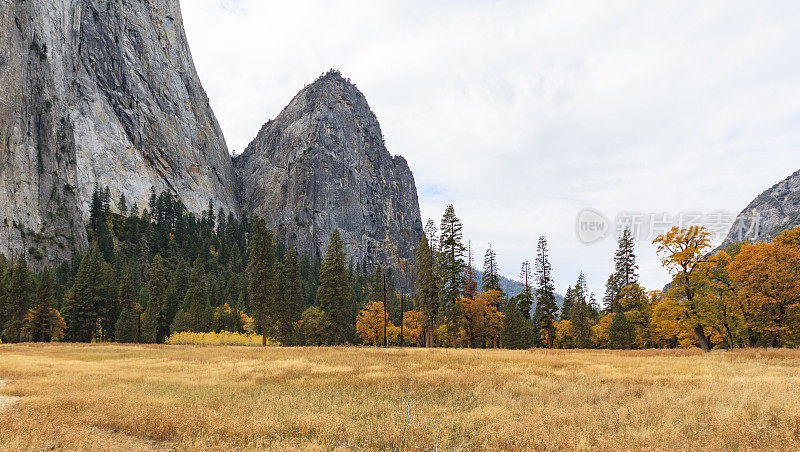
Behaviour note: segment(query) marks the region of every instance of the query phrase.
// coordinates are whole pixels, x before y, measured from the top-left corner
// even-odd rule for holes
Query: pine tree
[[[571,311],[575,301],[574,294],[572,286],[569,286],[565,293],[561,308],[560,320],[569,320]]]
[[[621,289],[630,284],[637,283],[638,279],[636,257],[634,253],[634,241],[630,228],[625,228],[620,236],[618,240],[618,248],[615,254],[615,270],[616,278],[619,288]]]
[[[349,324],[349,302],[351,298],[350,288],[348,282],[348,273],[345,265],[346,259],[340,234],[338,229],[332,233],[320,274],[320,284],[317,294],[317,302],[321,309],[325,312],[330,323],[330,331],[334,344],[338,345],[345,342]]]
[[[167,292],[166,318],[168,324],[172,324],[174,318],[181,306],[188,290],[189,278],[189,267],[187,263],[184,259],[178,259],[178,262],[172,275]]]
[[[114,247],[113,238],[109,227],[107,221],[103,220],[99,224],[94,237],[97,245],[105,261],[109,261],[113,258],[114,252]]]
[[[522,263],[520,275],[520,281],[523,286],[521,293],[518,296],[518,306],[521,312],[526,319],[531,319],[531,311],[533,307],[533,303],[534,299],[532,286],[533,280],[530,263],[528,260]]]
[[[434,255],[438,252],[438,229],[433,219],[429,218],[424,229],[424,235],[428,243],[429,248],[431,249]]]
[[[115,341],[121,343],[130,343],[137,342],[138,338],[137,321],[133,314],[127,309],[123,309],[120,314],[115,326]]]
[[[89,228],[93,231],[97,231],[101,222],[105,220],[102,197],[102,192],[97,183],[95,184],[90,205],[90,209]]]
[[[19,342],[21,338],[22,329],[25,316],[31,304],[31,296],[33,289],[25,256],[23,253],[17,260],[13,268],[7,289],[6,296],[6,321],[3,332],[3,340],[9,342]]]
[[[428,240],[424,235],[420,241],[417,254],[416,268],[417,278],[416,282],[417,286],[417,302],[421,309],[425,320],[424,335],[425,347],[433,347],[433,343],[436,317],[439,311],[439,282],[435,270],[435,264],[434,251],[430,248]]]
[[[166,290],[167,282],[163,259],[157,254],[153,259],[150,268],[148,286],[148,304],[144,316],[148,321],[150,327],[149,336],[157,343],[163,343],[164,339],[169,333],[169,328],[166,317]]]
[[[441,288],[442,294],[441,298],[443,306],[451,321],[456,317],[451,312],[462,291],[464,284],[462,275],[464,267],[463,255],[466,250],[462,242],[462,224],[456,216],[452,205],[448,205],[442,218],[440,230],[438,267],[442,284]]]
[[[128,212],[128,208],[126,198],[124,194],[125,193],[121,193],[118,203],[118,209],[121,215],[123,216],[127,216]]]
[[[525,317],[517,304],[508,302],[503,312],[503,330],[501,334],[502,343],[505,348],[512,349],[527,349],[535,346],[533,326],[529,319]]]
[[[119,280],[117,295],[120,309],[129,311],[129,314],[133,316],[135,321],[135,338],[130,342],[138,342],[140,337],[139,325],[142,306],[137,302],[140,289],[140,282],[139,273],[136,265],[133,260],[128,260],[123,264]],[[119,342],[119,338],[115,336],[115,339]]]
[[[619,303],[621,292],[617,279],[616,273],[609,276],[606,283],[605,293],[603,299],[604,307],[606,311],[614,313],[622,312]]]
[[[283,280],[284,284],[284,308],[281,331],[284,338],[284,344],[290,344],[295,341],[295,326],[300,319],[303,309],[304,297],[297,253],[296,249],[292,247],[287,252],[283,268],[284,272],[284,276]]]
[[[36,293],[36,302],[26,315],[24,331],[32,336],[32,339],[37,342],[49,342],[59,337],[65,326],[64,321],[55,309],[55,298],[52,280],[48,269],[44,268],[40,275],[40,281]]]
[[[108,263],[101,260],[100,265],[100,272],[99,285],[97,293],[97,303],[96,307],[98,315],[98,333],[97,338],[101,341],[108,341],[113,340],[114,328],[117,319],[121,309],[117,299],[118,292],[117,279],[113,267]]]
[[[537,306],[539,327],[545,334],[545,343],[548,348],[552,348],[555,340],[555,322],[558,310],[558,306],[556,302],[554,284],[551,273],[552,269],[549,259],[546,239],[542,236],[538,241],[535,276],[537,287],[536,286]]]
[[[267,332],[275,273],[275,266],[274,247],[272,233],[266,226],[265,219],[255,216],[252,226],[252,231],[249,248],[249,263],[248,267],[249,285],[249,290],[251,302],[251,310],[256,318],[262,338],[262,345],[266,347]]]
[[[67,300],[67,305],[63,313],[67,326],[68,336],[70,340],[78,342],[90,342],[95,335],[102,305],[104,300],[101,263],[102,259],[96,245],[81,261],[74,285]]]
[[[375,302],[377,301],[386,304],[386,300],[384,300],[384,279],[385,273],[382,265],[378,264],[372,277],[372,280],[368,297],[367,296],[368,301]],[[388,293],[388,283],[387,285],[387,295]]]
[[[490,243],[488,248],[485,254],[483,271],[481,285],[482,286],[481,290],[484,291],[494,290],[501,293],[505,296],[501,286],[500,280],[499,269],[495,253]]]
[[[589,306],[584,298],[576,295],[576,301],[571,309],[570,315],[572,331],[575,347],[580,348],[590,348],[591,344],[591,335],[590,310]]]
[[[468,244],[468,255],[466,264],[464,270],[463,283],[463,287],[461,295],[464,298],[474,299],[478,292],[478,288],[477,279],[473,262],[471,247],[471,241]]]
[[[632,346],[635,336],[635,331],[633,326],[629,321],[624,313],[618,312],[613,316],[609,329],[609,347],[613,349],[628,349]]]
[[[173,324],[173,329],[177,331],[209,332],[212,328],[211,320],[213,316],[208,301],[206,279],[203,262],[201,258],[197,258],[195,262],[187,283],[187,289],[182,304],[183,323],[179,322]],[[177,315],[175,321],[177,321]]]
[[[9,306],[7,303],[7,286],[8,288],[7,280],[10,279],[10,270],[8,267],[7,262],[4,255],[0,254],[0,339],[4,338],[3,332],[10,317]]]

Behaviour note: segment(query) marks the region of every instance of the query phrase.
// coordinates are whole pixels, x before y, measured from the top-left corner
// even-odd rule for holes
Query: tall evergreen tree
[[[124,194],[125,193],[121,193],[118,203],[118,209],[121,215],[123,216],[127,216],[128,212],[127,200]]]
[[[619,287],[617,275],[616,273],[609,275],[606,284],[605,293],[603,299],[604,309],[609,312],[616,313],[621,312],[621,308],[619,302],[621,295],[621,288]]]
[[[53,285],[49,270],[45,267],[39,277],[40,281],[37,288],[36,295],[36,302],[27,314],[24,330],[29,333],[34,341],[39,342],[49,342],[59,337],[65,326],[64,321],[55,308],[55,297]]]
[[[424,235],[428,243],[429,248],[430,248],[435,256],[438,251],[438,229],[433,219],[429,218],[424,229]]]
[[[284,339],[284,344],[291,344],[295,335],[295,326],[299,321],[303,311],[304,297],[298,259],[298,255],[295,248],[291,247],[286,254],[283,269],[284,273],[283,282],[284,288],[283,292],[284,308],[281,325],[281,332]]]
[[[466,264],[464,268],[463,285],[461,296],[470,299],[474,299],[478,292],[478,284],[474,266],[471,248],[471,242],[468,242],[468,251]]]
[[[590,348],[591,344],[591,337],[590,308],[584,297],[579,296],[576,292],[576,300],[571,309],[570,315],[572,331],[575,347],[580,348]]]
[[[182,304],[183,323],[178,322],[178,324],[172,327],[177,331],[211,332],[213,315],[209,305],[206,288],[206,277],[202,259],[198,258],[195,262],[187,284],[187,289]]]
[[[452,205],[448,205],[441,221],[439,245],[439,271],[442,284],[441,288],[442,292],[441,300],[451,320],[455,317],[449,312],[453,307],[460,296],[464,285],[462,273],[464,269],[463,255],[466,250],[462,242],[462,223],[456,216]]]
[[[519,304],[508,302],[503,312],[503,329],[501,335],[502,344],[505,348],[512,349],[527,349],[535,346],[533,326],[529,319],[525,317],[519,308]]]
[[[3,332],[9,317],[9,306],[7,303],[7,290],[10,270],[8,268],[7,262],[4,255],[0,254],[0,339],[4,338]]]
[[[570,316],[571,310],[575,302],[574,292],[572,286],[569,286],[566,291],[562,302],[560,320],[569,320]]]
[[[104,299],[101,263],[102,259],[96,245],[92,251],[84,256],[80,264],[75,283],[67,299],[67,305],[63,313],[67,326],[68,339],[79,342],[89,342],[95,337],[98,319],[99,320]]]
[[[320,274],[320,284],[317,294],[317,303],[326,314],[329,321],[332,340],[336,346],[345,341],[350,322],[348,305],[351,298],[350,287],[348,283],[348,274],[341,236],[337,228],[332,234],[330,240]]]
[[[535,277],[537,286],[536,288],[538,319],[539,327],[545,334],[545,343],[548,348],[552,348],[555,340],[555,322],[558,311],[558,307],[555,296],[554,283],[552,277],[552,268],[549,259],[546,238],[543,236],[539,238],[537,249],[537,255],[535,263],[536,269]]]
[[[166,311],[167,323],[171,324],[174,318],[181,306],[188,290],[189,278],[189,267],[186,260],[179,258],[176,266],[171,276],[167,292],[167,300]]]
[[[632,234],[630,228],[625,228],[620,235],[618,242],[618,247],[615,256],[615,272],[618,285],[620,289],[630,284],[638,283],[638,266],[636,262],[636,257],[634,251],[634,239]]]
[[[3,331],[3,337],[6,342],[20,342],[24,319],[28,309],[31,304],[31,297],[33,288],[26,259],[23,253],[16,261],[13,268],[6,293],[6,320]]]
[[[484,257],[484,264],[481,285],[482,286],[481,290],[483,291],[494,290],[504,295],[500,280],[499,269],[495,253],[490,243]],[[501,309],[497,305],[496,308]]]
[[[123,309],[120,314],[115,326],[115,341],[122,343],[128,343],[137,342],[138,338],[137,321],[133,314],[127,309]]]
[[[635,331],[633,326],[623,312],[618,312],[613,316],[609,329],[609,347],[613,349],[628,349],[632,346],[635,336]]]
[[[115,324],[121,310],[117,297],[118,293],[117,280],[113,267],[108,263],[101,259],[99,285],[97,293],[97,303],[98,323],[97,338],[101,341],[108,341],[113,340],[113,337]]]
[[[533,285],[533,280],[530,263],[529,261],[523,261],[520,274],[520,281],[523,285],[521,293],[518,296],[518,306],[523,315],[527,319],[531,319],[531,311],[533,307],[534,297],[532,283]]]
[[[148,320],[151,329],[150,333],[153,339],[157,343],[163,343],[164,339],[169,333],[169,327],[166,316],[166,289],[167,285],[166,276],[163,259],[157,254],[153,259],[150,268],[148,286],[148,304],[144,315]]]
[[[437,275],[435,271],[435,259],[433,250],[431,249],[427,238],[423,236],[420,241],[417,253],[416,268],[417,302],[423,314],[425,323],[424,330],[424,342],[426,347],[433,347],[434,334],[436,317],[439,311],[439,283]]]
[[[266,226],[265,219],[255,216],[252,226],[252,233],[249,248],[249,262],[248,269],[251,310],[258,322],[259,329],[262,335],[262,345],[266,347],[267,332],[270,316],[270,305],[273,298],[273,289],[275,260],[273,238],[272,233]]]
[[[103,208],[102,191],[97,183],[95,184],[90,205],[89,228],[93,231],[97,231],[101,222],[105,221],[105,213]]]

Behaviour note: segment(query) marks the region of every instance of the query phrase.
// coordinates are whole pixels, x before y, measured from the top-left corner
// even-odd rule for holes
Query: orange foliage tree
[[[769,336],[769,346],[790,345],[796,344],[800,317],[800,247],[784,245],[786,237],[793,237],[791,233],[772,244],[762,243],[744,245],[728,267],[730,278],[736,290],[736,297],[747,329]]]
[[[383,343],[384,337],[384,333],[385,311],[383,302],[376,301],[366,304],[357,316],[356,330],[359,335],[366,344],[379,345]],[[393,327],[395,326],[387,324],[387,335]]]
[[[421,346],[426,323],[426,316],[420,311],[412,310],[414,311],[407,311],[403,313],[403,340],[406,345],[412,345]]]
[[[469,298],[461,297],[457,302],[461,316],[461,327],[464,337],[470,346],[485,346],[499,338],[502,328],[502,322],[503,316],[496,306],[501,306],[502,296],[497,290],[490,290],[476,294],[476,298]]]

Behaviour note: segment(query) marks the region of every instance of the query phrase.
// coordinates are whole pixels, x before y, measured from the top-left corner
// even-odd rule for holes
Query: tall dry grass
[[[752,350],[704,354],[693,351],[527,351],[424,349],[388,350],[365,348],[267,348],[66,344],[62,345],[0,345],[0,377],[10,380],[0,394],[22,397],[0,415],[0,448],[10,450],[70,449],[91,450],[221,450],[225,449],[312,450],[707,450],[800,449],[800,352],[788,350]]]

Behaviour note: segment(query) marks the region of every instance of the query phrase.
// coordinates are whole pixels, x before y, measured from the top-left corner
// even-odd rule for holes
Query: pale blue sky
[[[438,222],[446,204],[452,202],[464,224],[465,235],[481,253],[491,241],[505,275],[516,278],[521,261],[534,258],[537,236],[547,235],[560,293],[584,270],[592,289],[600,294],[612,266],[613,241],[609,239],[587,247],[575,238],[575,217],[582,208],[593,207],[613,218],[619,211],[668,212],[725,210],[737,214],[755,195],[800,168],[800,58],[800,3],[707,1],[637,2],[496,1],[492,2],[268,2],[261,0],[193,0],[182,2],[185,26],[197,68],[230,148],[240,153],[265,121],[276,116],[297,91],[333,66],[362,89],[379,120],[390,152],[405,156],[415,174],[424,222],[431,216]],[[648,242],[637,243],[643,282],[650,288],[660,288],[668,280]]]

